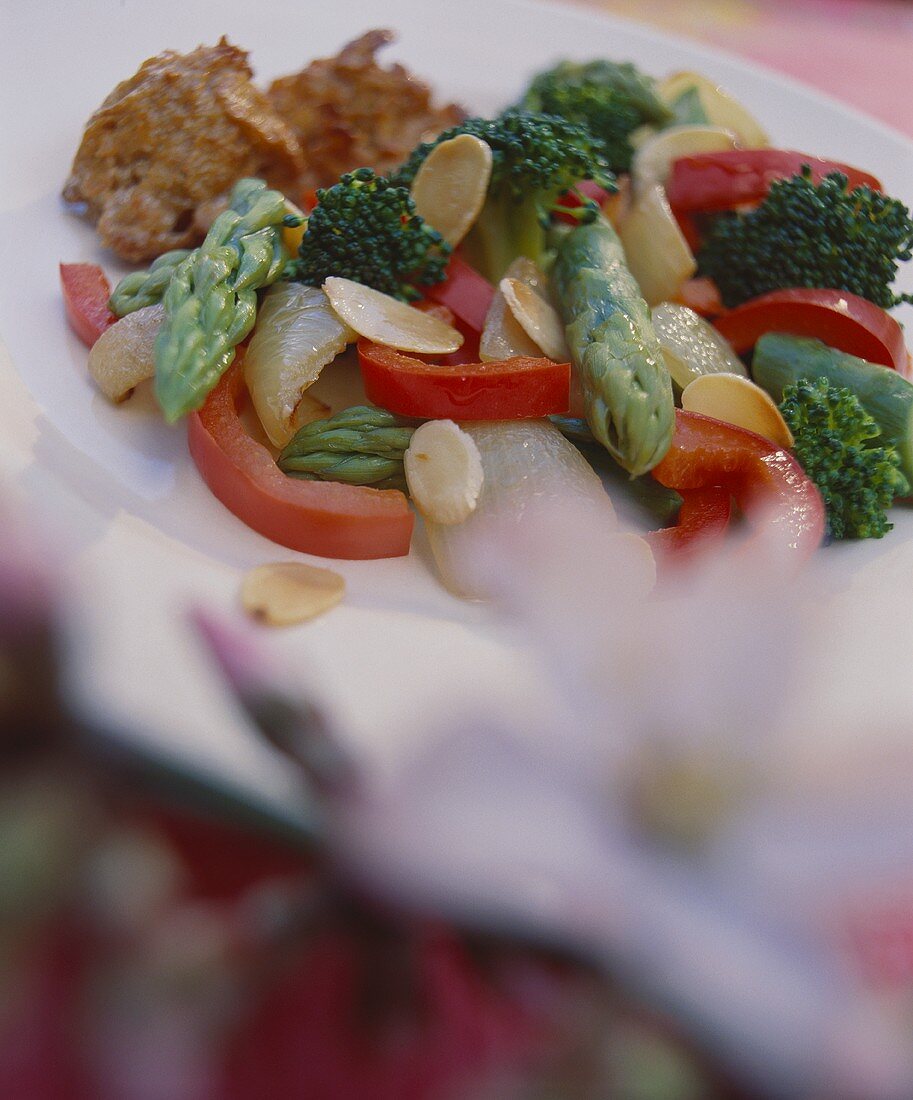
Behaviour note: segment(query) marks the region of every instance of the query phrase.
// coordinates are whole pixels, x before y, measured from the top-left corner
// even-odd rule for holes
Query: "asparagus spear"
[[[674,410],[671,383],[651,321],[649,310],[625,264],[622,246],[611,224],[602,216],[560,235],[552,276],[553,286],[566,327],[566,338],[583,388],[588,422],[593,434],[623,468],[635,476],[648,471],[660,461],[670,446],[674,424]]]
[[[307,479],[337,481],[380,488],[395,488],[406,491],[403,460],[414,430],[383,409],[366,406],[354,406],[335,415],[303,426],[280,454],[278,464],[286,474]]]
[[[279,192],[268,190],[262,180],[242,179],[233,190],[231,208],[217,217],[200,247],[192,251],[175,266],[163,297],[165,319],[155,345],[155,394],[169,423],[199,406],[235,357],[234,349],[253,327],[257,307],[256,290],[277,280],[287,260],[281,239],[281,227],[286,212],[285,199]]]

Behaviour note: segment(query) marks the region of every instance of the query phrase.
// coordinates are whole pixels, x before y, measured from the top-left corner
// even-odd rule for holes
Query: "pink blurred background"
[[[665,0],[571,0],[577,4],[646,23],[747,57],[812,85],[906,133],[913,136],[913,111],[910,104],[913,87],[913,3],[901,0]]]

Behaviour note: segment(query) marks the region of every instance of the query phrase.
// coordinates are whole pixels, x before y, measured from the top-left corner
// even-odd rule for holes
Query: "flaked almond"
[[[789,448],[794,444],[793,436],[778,407],[767,392],[750,380],[735,374],[719,373],[697,377],[684,388],[682,395],[682,407],[687,410],[703,414],[749,430],[767,438],[780,447]]]
[[[416,429],[404,457],[405,476],[412,500],[421,514],[435,523],[448,526],[461,523],[471,515],[477,505],[483,482],[483,471],[480,453],[474,439],[451,420],[431,420]]]
[[[262,565],[251,569],[244,577],[241,590],[242,606],[249,615],[271,626],[289,626],[308,621],[325,612],[340,602],[345,592],[345,582],[342,576],[329,569],[312,566],[302,562],[280,562]]]
[[[339,318],[359,335],[374,342],[400,350],[422,354],[447,354],[457,351],[463,343],[463,336],[452,326],[433,314],[420,311],[397,299],[349,279],[330,276],[322,286]]]
[[[565,338],[565,327],[558,313],[548,300],[532,286],[520,279],[504,277],[498,285],[511,312],[526,334],[542,351],[546,357],[559,362],[569,362],[570,354]]]
[[[413,181],[411,191],[417,213],[454,247],[460,242],[475,222],[485,202],[492,169],[492,151],[486,142],[470,134],[461,134],[436,146],[424,160]]]
[[[511,311],[499,287],[495,287],[495,291],[487,313],[484,328],[480,340],[480,360],[485,361],[497,361],[517,356],[530,357],[540,357],[541,349],[527,335]],[[545,277],[534,261],[522,256],[512,262],[505,273],[505,277],[519,280],[534,288],[541,295],[546,296]]]
[[[128,314],[106,329],[91,348],[88,360],[88,372],[105,397],[116,403],[125,400],[139,383],[153,376],[155,368],[154,359],[154,344],[164,317],[164,307],[160,304],[147,306]]]
[[[650,186],[657,183],[666,185],[673,161],[681,157],[725,151],[736,148],[738,143],[733,133],[718,126],[682,125],[663,130],[647,141],[638,149],[633,159],[631,172],[635,193],[639,195]]]

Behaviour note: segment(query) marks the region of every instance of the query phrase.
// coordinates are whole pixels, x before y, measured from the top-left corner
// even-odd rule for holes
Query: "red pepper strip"
[[[108,304],[111,293],[109,281],[99,266],[85,263],[71,264],[60,263],[59,267],[61,284],[68,321],[75,333],[86,346],[91,348],[104,331],[118,319],[110,310]]]
[[[830,172],[840,172],[847,176],[849,189],[864,185],[881,191],[881,183],[876,177],[847,165],[809,156],[800,152],[774,149],[733,150],[682,157],[675,160],[667,184],[667,194],[671,207],[676,214],[722,211],[763,200],[774,181],[791,177],[801,171],[804,165],[809,165],[814,183],[818,184]]]
[[[676,409],[676,426],[670,451],[651,473],[660,483],[681,492],[719,486],[730,493],[750,521],[778,528],[789,551],[804,561],[820,545],[825,529],[825,509],[819,492],[790,453],[760,436],[741,428],[692,412]]]
[[[558,198],[558,206],[570,209],[575,209],[583,205],[580,196],[585,200],[592,200],[601,208],[606,200],[610,197],[610,193],[594,181],[590,180],[582,180],[576,186],[575,191],[566,191]],[[576,220],[571,216],[556,212],[556,219],[576,225]]]
[[[761,336],[768,332],[779,332],[819,339],[826,344],[844,352],[905,373],[907,357],[903,331],[895,319],[874,303],[843,290],[831,289],[793,288],[775,291],[751,300],[715,319],[714,325],[740,355],[750,351]]]
[[[726,312],[717,286],[710,278],[701,276],[690,279],[683,284],[678,297],[679,302],[706,318],[715,318]]]
[[[675,525],[647,534],[646,538],[655,554],[674,561],[690,557],[695,551],[719,542],[725,534],[729,524],[732,510],[730,491],[718,486],[709,486],[705,488],[682,491],[682,503]]]
[[[426,297],[436,303],[447,306],[453,312],[458,328],[466,335],[468,330],[478,338],[484,329],[485,319],[494,294],[494,287],[457,253],[449,261],[446,281],[427,287]]]
[[[367,487],[297,479],[282,474],[269,451],[246,432],[239,416],[247,398],[243,379],[242,358],[239,354],[199,411],[188,416],[188,440],[190,452],[206,484],[218,499],[243,522],[267,538],[295,550],[326,557],[360,559],[391,557],[408,553],[414,518],[403,493],[396,490],[378,490]]]
[[[422,418],[449,418],[457,420],[487,420],[532,418],[566,412],[569,405],[570,365],[556,363],[548,359],[517,357],[499,361],[459,364],[427,361],[363,339],[358,342],[359,360],[366,394],[369,400],[399,415]]]

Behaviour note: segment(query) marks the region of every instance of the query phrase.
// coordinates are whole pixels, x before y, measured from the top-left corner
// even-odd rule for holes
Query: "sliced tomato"
[[[108,307],[111,292],[110,283],[99,265],[83,263],[69,264],[60,263],[59,268],[64,302],[69,323],[75,333],[86,346],[91,348],[104,331],[118,319]]]
[[[483,330],[487,313],[494,295],[494,287],[456,252],[448,263],[446,280],[428,287],[425,292],[428,300],[449,308],[454,316],[456,325],[465,336],[473,334],[477,341]]]
[[[829,173],[840,172],[847,176],[849,189],[864,185],[881,191],[881,182],[872,175],[850,166],[794,151],[764,148],[729,150],[683,157],[675,160],[667,183],[667,194],[670,205],[676,214],[722,211],[745,205],[756,204],[765,198],[773,181],[793,177],[806,165],[810,167],[814,183],[818,184]]]
[[[431,362],[363,339],[358,344],[359,360],[366,394],[369,400],[399,415],[418,418],[466,420],[489,420],[533,418],[568,412],[571,365],[542,358],[517,357],[501,361],[469,363]]]
[[[801,560],[808,558],[820,544],[825,533],[825,508],[819,492],[792,455],[755,433],[693,412],[676,409],[676,425],[670,450],[651,473],[659,482],[682,493],[718,487],[730,493],[746,517],[757,524],[774,525],[781,534],[784,548]]]
[[[719,542],[727,532],[732,512],[731,495],[728,489],[712,485],[708,487],[681,491],[682,501],[676,524],[670,527],[648,533],[646,537],[654,553],[674,561],[689,557],[696,551]]]
[[[188,417],[189,450],[203,478],[216,497],[244,523],[267,538],[295,550],[325,557],[359,559],[390,557],[408,553],[414,518],[403,493],[396,490],[378,490],[367,487],[296,479],[282,474],[267,448],[249,436],[239,416],[247,400],[242,367],[240,354],[198,411]]]
[[[818,339],[836,349],[904,373],[908,363],[903,331],[898,322],[883,309],[864,298],[839,289],[792,288],[773,292],[753,299],[714,320],[715,326],[740,355],[750,351],[759,338],[767,332],[779,332]]]

